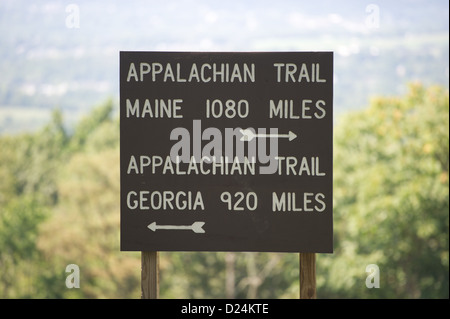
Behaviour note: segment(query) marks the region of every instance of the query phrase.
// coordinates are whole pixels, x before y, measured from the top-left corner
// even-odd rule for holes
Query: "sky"
[[[0,0],[0,132],[12,131],[27,119],[31,128],[45,121],[54,107],[62,108],[70,118],[77,118],[108,97],[118,99],[118,52],[129,50],[152,51],[333,51],[335,55],[334,83],[336,113],[368,106],[370,96],[400,94],[406,91],[405,82],[419,80],[427,84],[442,84],[448,87],[449,71],[449,25],[448,2],[443,0],[424,1],[426,0],[368,1],[355,0],[337,1],[326,0],[312,1],[284,0],[276,1],[238,1],[190,0],[166,1],[54,1]]]

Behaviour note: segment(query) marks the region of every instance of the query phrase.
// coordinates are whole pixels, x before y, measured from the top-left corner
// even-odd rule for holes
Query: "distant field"
[[[87,112],[108,98],[118,101],[118,54],[122,50],[169,51],[334,51],[334,114],[366,107],[373,96],[402,94],[406,92],[408,82],[419,81],[426,85],[436,84],[449,87],[449,15],[447,1],[420,0],[409,2],[379,0],[369,8],[367,3],[352,0],[338,1],[301,2],[293,0],[279,2],[261,1],[235,2],[186,1],[168,2],[115,2],[77,1],[75,5],[79,10],[79,27],[73,28],[67,24],[67,4],[49,1],[33,2],[22,0],[2,0],[0,6],[0,134],[11,133],[38,128],[47,121],[51,110],[57,107],[63,110],[65,123],[73,123],[75,118]],[[366,22],[375,12],[367,9],[374,6],[378,11],[374,26]]]
[[[10,106],[0,106],[0,134],[15,134],[25,132],[32,132],[42,127],[50,121],[52,109],[45,109],[38,107]],[[64,110],[63,113],[64,119],[64,123],[69,127],[75,123],[83,114],[79,111],[74,111]]]

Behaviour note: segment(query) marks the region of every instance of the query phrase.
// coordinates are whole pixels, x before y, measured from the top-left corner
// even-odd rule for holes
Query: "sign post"
[[[141,254],[141,299],[158,299],[159,295],[159,253],[154,251],[150,252],[144,252],[144,250]]]
[[[316,299],[316,258],[315,253],[299,253],[299,267],[300,273],[299,277],[300,289],[300,299]]]
[[[121,251],[142,251],[143,265],[148,252],[167,251],[236,251],[281,252],[319,253],[333,253],[332,180],[333,72],[333,52],[120,52]]]

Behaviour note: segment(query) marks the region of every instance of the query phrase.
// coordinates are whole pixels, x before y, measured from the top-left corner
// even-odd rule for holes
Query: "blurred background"
[[[205,1],[49,1],[0,0],[0,298],[140,298],[140,253],[119,252],[119,156],[118,81],[119,51],[131,50],[160,51],[334,51],[334,254],[317,254],[317,298],[449,298],[449,92],[449,3],[443,0],[379,1]],[[160,298],[299,298],[298,253],[162,252],[160,256]],[[80,268],[80,288],[69,289],[66,285],[66,267],[74,263]],[[379,266],[380,288],[366,288],[366,267],[371,264]]]

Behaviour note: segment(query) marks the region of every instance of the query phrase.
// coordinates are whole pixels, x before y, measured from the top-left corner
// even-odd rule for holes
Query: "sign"
[[[333,52],[323,52],[120,52],[120,156],[121,200],[121,250],[130,251],[248,251],[329,253],[333,251],[332,182],[333,68]]]

